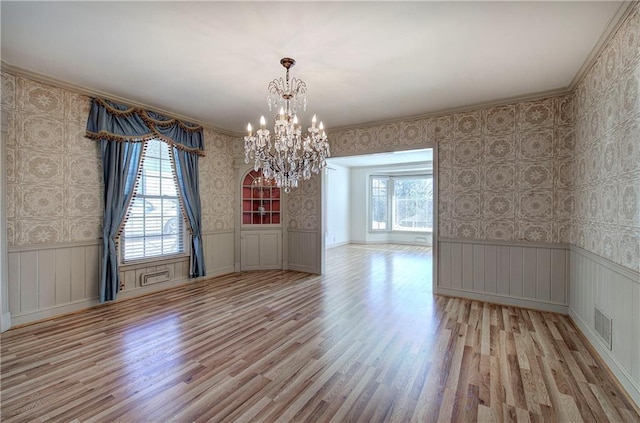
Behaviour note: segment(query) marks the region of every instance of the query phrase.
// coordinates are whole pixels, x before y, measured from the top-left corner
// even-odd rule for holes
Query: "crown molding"
[[[610,20],[600,38],[599,38],[591,52],[568,86],[568,90],[572,92],[575,88],[584,78],[594,65],[597,60],[601,55],[612,39],[634,8],[634,5],[638,3],[638,0],[633,1],[626,1],[622,2],[615,15]]]
[[[398,123],[403,122],[408,122],[431,118],[444,116],[456,113],[463,113],[493,107],[508,105],[522,102],[539,100],[567,95],[571,92],[568,88],[555,89],[515,96],[502,98],[465,105],[421,114],[413,115],[391,119],[368,122],[332,128],[331,131],[340,131],[356,129],[364,129],[376,126]]]
[[[589,55],[568,86],[560,88],[521,95],[495,99],[441,110],[391,119],[366,122],[332,128],[331,131],[342,131],[356,129],[362,129],[403,122],[408,122],[454,114],[507,105],[529,101],[533,101],[570,94],[593,66],[639,0],[623,1],[616,13],[609,21],[606,28]],[[122,97],[90,88],[56,79],[42,74],[14,66],[4,61],[0,61],[0,70],[22,76],[41,82],[51,84],[92,97],[99,97],[160,113],[166,116],[195,123],[224,135],[239,138],[244,137],[244,132],[236,132],[216,127],[210,124],[165,110],[153,107]]]
[[[182,115],[166,110],[151,106],[126,98],[84,86],[67,82],[32,71],[15,66],[2,60],[0,63],[0,70],[9,73],[27,78],[43,83],[51,85],[92,97],[97,97],[106,99],[126,105],[156,112],[170,118],[174,118],[196,124],[224,135],[235,137],[239,137],[238,133],[216,127],[210,124]]]

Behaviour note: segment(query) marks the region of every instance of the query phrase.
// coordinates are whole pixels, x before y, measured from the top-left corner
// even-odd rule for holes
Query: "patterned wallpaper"
[[[333,156],[371,153],[437,143],[439,148],[439,236],[489,240],[526,240],[540,242],[570,242],[636,271],[640,268],[640,8],[638,3],[590,70],[570,95],[421,119],[329,132]],[[2,76],[2,109],[8,120],[7,149],[8,241],[10,246],[94,240],[100,236],[101,214],[101,174],[98,144],[83,137],[89,103],[87,96],[4,72]],[[241,155],[242,141],[205,129],[206,156],[200,164],[204,231],[234,228],[234,157]],[[288,227],[316,231],[320,224],[319,177],[315,177],[288,196]]]
[[[204,231],[223,230],[235,229],[235,173],[233,165],[232,137],[220,134],[210,129],[204,130],[206,156],[199,163],[200,178],[201,204],[203,211],[203,225]]]
[[[349,155],[380,151],[397,147],[414,147],[429,142],[438,143],[439,175],[439,236],[488,240],[525,240],[537,242],[569,242],[572,205],[571,183],[572,153],[574,140],[572,96],[563,96],[543,100],[475,110],[468,112],[330,133],[334,155]],[[297,217],[292,210],[291,219]]]
[[[90,103],[89,97],[61,88],[8,73],[2,73],[2,110],[7,116],[7,237],[9,246],[87,241],[95,240],[101,237],[102,213],[102,173],[99,144],[84,137]],[[231,160],[230,137],[205,129],[206,157],[201,160],[201,178],[204,230],[234,229],[233,187],[234,170],[229,164]]]
[[[640,5],[636,4],[635,8],[605,48],[594,65],[575,89],[576,119],[576,133],[574,185],[575,210],[572,243],[629,268],[640,272]]]
[[[101,235],[102,203],[102,181],[99,145],[84,137],[89,105],[88,97],[10,74],[2,73],[2,109],[7,115],[7,228],[8,246],[16,246],[97,239]]]

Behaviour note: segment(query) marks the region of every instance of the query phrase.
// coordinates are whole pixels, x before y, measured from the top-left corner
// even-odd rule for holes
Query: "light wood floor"
[[[431,295],[430,288],[431,253],[427,248],[345,246],[328,251],[327,274],[322,277],[283,271],[253,272],[226,276],[9,331],[1,335],[1,421],[96,421],[159,422],[223,421],[234,422],[311,421],[466,422],[479,421],[640,422],[639,417],[566,316]]]

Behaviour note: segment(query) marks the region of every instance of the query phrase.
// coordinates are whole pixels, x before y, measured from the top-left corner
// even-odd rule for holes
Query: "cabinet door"
[[[241,270],[257,270],[278,269],[282,269],[282,230],[277,230],[259,231],[247,230],[241,232]]]
[[[260,264],[262,269],[280,269],[282,266],[282,251],[281,240],[282,238],[281,231],[270,231],[268,232],[263,232],[260,238]]]
[[[241,234],[241,270],[255,270],[260,269],[260,233],[258,232],[243,231]]]

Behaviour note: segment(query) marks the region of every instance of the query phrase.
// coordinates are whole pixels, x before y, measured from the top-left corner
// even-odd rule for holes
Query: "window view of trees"
[[[371,195],[372,224],[371,229],[376,230],[388,230],[388,192],[387,188],[388,184],[388,178],[384,177],[383,178],[375,177],[372,178]]]
[[[422,231],[431,231],[433,226],[433,180],[431,175],[418,175],[416,176],[372,176],[371,181],[371,230]]]

